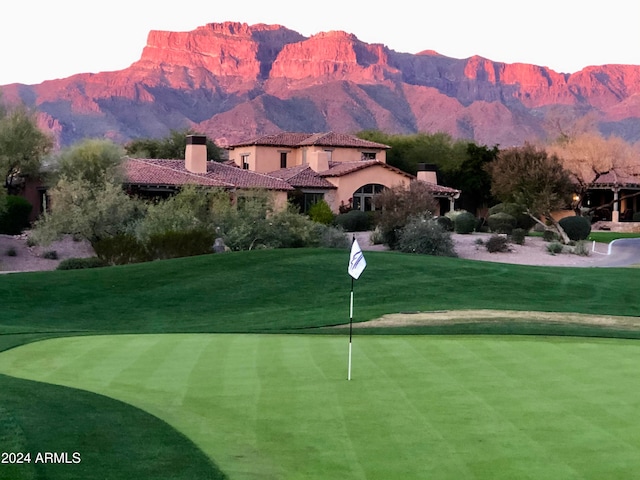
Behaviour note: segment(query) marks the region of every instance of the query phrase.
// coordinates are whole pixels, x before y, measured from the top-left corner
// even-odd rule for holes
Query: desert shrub
[[[122,234],[116,236],[105,238],[93,243],[93,247],[97,257],[103,261],[107,265],[120,265],[143,262],[151,260],[143,244],[136,239],[133,235]]]
[[[463,234],[469,234],[473,232],[475,228],[476,224],[476,217],[469,212],[462,212],[455,216],[454,223],[454,229],[456,233]]]
[[[516,228],[514,229],[513,229],[509,237],[511,242],[512,242],[519,245],[524,245],[525,242],[526,232],[524,229]]]
[[[334,220],[335,225],[340,227],[345,231],[350,232],[367,231],[371,229],[372,225],[370,216],[365,212],[358,210],[352,210],[346,213],[337,215]]]
[[[15,257],[17,256],[17,251],[15,247],[9,247],[5,252],[5,254],[6,256]]]
[[[185,257],[211,253],[213,244],[215,239],[215,234],[208,230],[204,229],[196,229],[198,230],[176,231],[168,231],[153,235],[144,243],[144,247],[150,259],[165,259]]]
[[[57,251],[53,250],[47,250],[49,251],[45,251],[42,255],[41,254],[42,258],[53,260],[57,260],[58,259],[58,255]]]
[[[456,257],[453,240],[450,232],[446,231],[438,222],[426,216],[419,216],[410,220],[400,232],[398,239],[397,250],[407,253],[414,253],[441,256]]]
[[[550,254],[554,255],[560,253],[562,253],[564,247],[563,246],[560,242],[556,241],[551,241],[547,246],[547,250]]]
[[[543,235],[543,240],[546,242],[551,242],[556,241],[558,240],[558,236],[556,232],[551,230],[546,229],[548,230],[544,230]]]
[[[571,240],[576,241],[587,239],[591,231],[591,223],[589,219],[581,216],[572,216],[563,218],[558,222],[562,228]]]
[[[523,206],[516,203],[502,203],[495,205],[489,209],[489,216],[500,213],[505,213],[510,215],[515,218],[516,222],[514,228],[521,228],[527,231],[529,231],[536,223],[529,215],[525,213],[526,209]]]
[[[320,200],[314,204],[310,207],[308,212],[309,216],[313,221],[326,225],[330,225],[334,219],[334,215],[328,203],[324,200]]]
[[[13,195],[9,195],[4,198],[4,208],[0,209],[0,233],[10,235],[19,235],[23,230],[29,226],[29,218],[32,208],[31,202],[22,197]]]
[[[499,234],[511,234],[512,230],[516,227],[516,219],[511,215],[507,213],[502,212],[490,215],[487,220],[488,225],[491,232]]]
[[[439,217],[435,217],[435,221],[439,224],[442,229],[446,231],[451,232],[454,230],[454,223],[452,219],[446,216],[437,216]]]
[[[487,251],[491,253],[506,252],[510,250],[508,239],[504,236],[500,235],[492,235],[486,242],[485,244]]]
[[[343,230],[338,227],[327,226],[322,229],[320,240],[320,246],[327,248],[348,248],[350,244],[349,239]]]
[[[583,256],[589,256],[590,254],[590,245],[588,242],[582,241],[578,241],[572,247],[572,253],[576,255]]]
[[[106,263],[101,259],[97,257],[89,257],[87,258],[71,258],[61,261],[56,270],[71,270],[104,267]]]
[[[370,236],[370,240],[372,244],[376,245],[380,245],[384,244],[384,239],[383,234],[380,228],[379,227],[375,227],[373,231],[371,232]]]

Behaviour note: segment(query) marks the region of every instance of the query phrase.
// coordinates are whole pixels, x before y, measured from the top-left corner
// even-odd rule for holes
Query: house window
[[[333,149],[324,149],[324,151],[327,155],[328,160],[331,161],[332,161],[332,157]]]
[[[375,160],[376,158],[376,152],[362,152],[361,155],[361,160]]]
[[[380,184],[368,184],[358,189],[353,195],[352,200],[353,206],[351,207],[355,210],[368,211],[372,211],[376,209],[373,200],[375,196],[383,191],[385,187]]]
[[[298,189],[290,193],[288,197],[290,202],[297,207],[300,213],[308,213],[309,209],[315,204],[324,199],[324,192],[316,191],[303,191]]]
[[[285,169],[283,168],[287,168],[287,152],[280,152],[280,168]]]
[[[249,170],[249,154],[242,154],[241,157],[241,163],[242,169]]]

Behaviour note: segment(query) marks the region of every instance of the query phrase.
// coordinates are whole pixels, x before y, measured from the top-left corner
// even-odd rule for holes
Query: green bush
[[[410,220],[408,224],[400,231],[398,239],[397,248],[401,252],[453,257],[457,256],[454,249],[454,244],[450,232],[447,231],[436,221],[427,217],[420,216]]]
[[[320,240],[320,246],[327,248],[348,248],[350,245],[350,240],[342,229],[338,227],[327,226],[322,229]]]
[[[71,258],[61,261],[56,270],[71,270],[104,267],[106,263],[101,259],[97,257],[89,257],[87,258]]]
[[[29,216],[32,210],[32,206],[30,202],[23,197],[12,195],[7,195],[4,200],[4,208],[0,209],[0,234],[15,235],[22,233],[29,225]]]
[[[344,231],[351,232],[366,231],[370,230],[372,226],[371,221],[371,217],[365,212],[358,210],[352,210],[346,213],[337,215],[334,221],[335,225],[341,227]]]
[[[488,225],[491,231],[498,234],[511,234],[512,230],[516,227],[517,223],[516,219],[513,215],[503,212],[490,215],[487,220]]]
[[[328,225],[332,224],[334,219],[334,215],[328,203],[324,200],[320,200],[314,204],[310,207],[308,213],[310,218],[314,221],[321,224]]]
[[[493,215],[499,213],[506,213],[512,216],[516,219],[516,224],[514,228],[521,228],[527,231],[529,231],[536,223],[528,214],[524,213],[526,209],[521,205],[514,203],[502,203],[495,205],[489,209],[489,215]]]
[[[524,229],[516,228],[514,229],[513,229],[510,235],[510,241],[516,244],[520,245],[524,245],[526,236],[526,232]]]
[[[17,256],[17,251],[15,247],[9,247],[5,252],[5,254],[6,256],[15,257]]]
[[[560,253],[562,253],[564,247],[563,246],[560,242],[556,241],[551,241],[547,246],[547,250],[550,254],[554,255]]]
[[[446,216],[437,216],[439,217],[435,217],[435,221],[439,224],[442,229],[446,231],[451,232],[454,230],[454,223],[452,219]]]
[[[143,262],[151,260],[143,244],[131,235],[124,234],[106,238],[93,243],[92,245],[97,256],[107,265],[120,265]]]
[[[58,255],[57,251],[53,250],[48,250],[50,251],[46,251],[42,254],[42,258],[52,260],[56,260],[58,259]]]
[[[215,240],[215,234],[205,229],[196,229],[198,230],[176,231],[167,231],[162,233],[151,235],[149,239],[145,242],[144,247],[149,258],[153,260],[185,257],[212,253],[212,247]]]
[[[485,244],[487,251],[491,253],[506,252],[510,251],[509,243],[507,238],[501,235],[492,235],[486,242]]]
[[[555,231],[546,229],[548,230],[544,230],[543,235],[543,240],[546,242],[550,242],[557,241],[558,239],[558,235]]]
[[[633,214],[632,221],[635,222],[640,222],[640,212],[636,212]]]
[[[454,223],[454,229],[456,233],[463,234],[469,234],[473,232],[475,228],[476,224],[476,217],[469,212],[464,211],[455,216]]]
[[[572,241],[586,240],[591,232],[591,223],[588,218],[580,216],[570,216],[562,218],[559,222],[560,225],[567,235]]]

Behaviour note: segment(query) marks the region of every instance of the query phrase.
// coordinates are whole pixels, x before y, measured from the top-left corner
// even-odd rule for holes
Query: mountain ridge
[[[13,84],[0,87],[8,101],[20,100],[38,111],[41,125],[53,133],[62,147],[85,137],[107,137],[121,143],[136,137],[163,137],[170,129],[195,128],[223,145],[251,137],[288,130],[310,132],[334,130],[345,134],[373,128],[390,133],[445,132],[456,138],[470,139],[480,144],[509,146],[557,135],[558,124],[568,129],[573,123],[590,121],[604,134],[615,134],[633,142],[640,141],[640,66],[615,64],[587,67],[572,74],[556,72],[548,68],[524,63],[501,63],[478,56],[458,60],[427,49],[417,54],[397,52],[382,44],[361,42],[355,35],[342,31],[321,32],[307,37],[280,25],[227,22],[207,24],[187,32],[151,30],[139,59],[124,70],[78,74],[33,85]]]

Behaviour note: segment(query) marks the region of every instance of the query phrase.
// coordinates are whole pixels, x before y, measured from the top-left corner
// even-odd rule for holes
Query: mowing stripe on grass
[[[0,353],[0,372],[87,389],[128,402],[164,419],[199,445],[232,479],[269,478],[321,479],[332,478],[365,479],[412,478],[449,479],[576,478],[632,478],[640,467],[640,430],[634,426],[640,410],[640,342],[620,340],[506,337],[358,337],[354,345],[353,381],[346,382],[346,342],[342,336],[196,335],[182,334],[69,338],[44,341]],[[110,351],[107,362],[98,369],[92,352]]]

